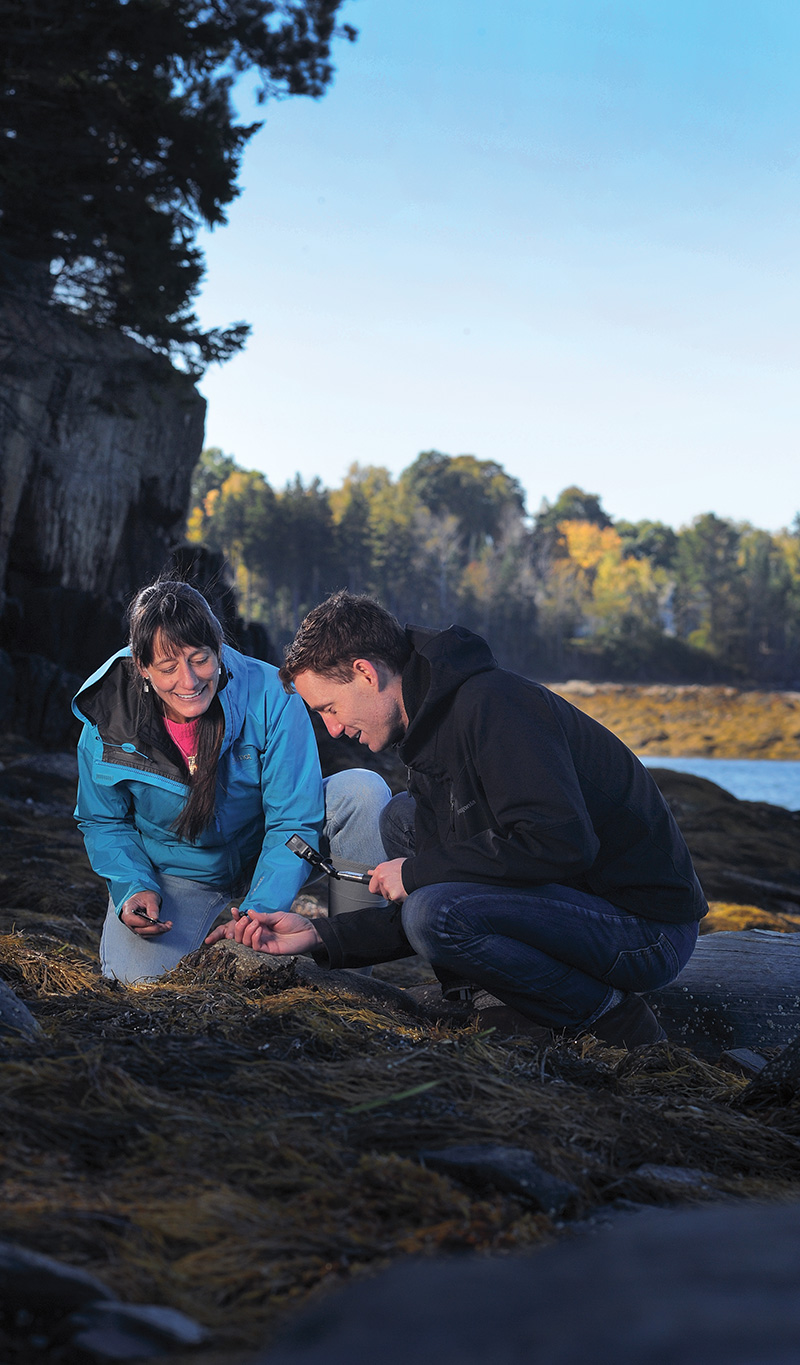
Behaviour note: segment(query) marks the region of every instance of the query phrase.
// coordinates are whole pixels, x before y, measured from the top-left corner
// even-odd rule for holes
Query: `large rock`
[[[675,1213],[638,1214],[607,1229],[522,1257],[470,1258],[404,1263],[322,1300],[298,1319],[277,1347],[260,1358],[260,1365],[350,1365],[357,1360],[399,1365],[519,1365],[523,1362],[559,1365],[784,1365],[797,1360],[800,1337],[800,1295],[797,1290],[800,1255],[800,1204],[774,1207],[751,1206]]]
[[[47,305],[34,292],[18,293],[6,283],[0,302],[0,647],[0,729],[11,729],[53,747],[72,741],[69,702],[79,681],[122,644],[124,611],[135,590],[170,566],[205,590],[232,640],[257,657],[271,658],[271,645],[262,628],[237,621],[231,571],[219,555],[182,545],[192,472],[202,449],[205,403],[188,376],[122,334],[89,329]]]
[[[654,768],[650,770],[673,813],[690,850],[698,875],[709,900],[745,904],[786,915],[800,915],[800,811],[789,811],[767,803],[740,800],[714,783],[691,774]]]
[[[187,507],[190,478],[202,446],[205,404],[188,377],[137,343],[114,333],[91,332],[34,299],[5,297],[0,303],[0,351],[4,352],[0,408],[0,580],[20,604],[25,619],[27,651],[59,658],[66,667],[83,668],[82,641],[72,637],[83,595],[104,601],[125,594],[159,570],[174,542],[180,538]],[[61,624],[58,611],[47,605],[54,589],[70,593],[64,633],[53,656],[48,631]]]
[[[54,745],[68,740],[70,694],[76,676],[84,676],[121,643],[123,606],[138,586],[157,574],[182,536],[192,471],[202,447],[205,404],[189,378],[136,342],[112,332],[91,331],[45,304],[34,292],[20,293],[6,287],[0,300],[0,643],[7,651],[0,674],[0,708],[4,725]]]

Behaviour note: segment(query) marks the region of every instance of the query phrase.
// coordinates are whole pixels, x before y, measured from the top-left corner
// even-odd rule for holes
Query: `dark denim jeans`
[[[624,992],[653,990],[672,981],[689,959],[697,938],[698,924],[676,924],[644,919],[591,894],[556,884],[521,887],[453,882],[418,888],[403,905],[403,927],[414,949],[434,965],[476,983],[508,1005],[540,1023],[556,1029],[588,1027],[605,1009],[615,988]],[[387,805],[380,829],[388,857],[406,856],[413,848],[413,801],[399,796]]]

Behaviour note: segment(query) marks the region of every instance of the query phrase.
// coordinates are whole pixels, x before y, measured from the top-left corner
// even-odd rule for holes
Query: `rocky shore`
[[[241,1365],[308,1301],[407,1257],[538,1250],[578,1230],[604,1228],[635,1210],[747,1200],[789,1199],[800,1194],[800,1109],[794,1084],[766,1090],[749,1105],[754,1083],[735,1057],[664,1044],[630,1056],[584,1042],[545,1047],[534,1038],[482,1030],[476,1017],[444,1017],[407,990],[427,977],[424,964],[392,963],[371,980],[221,947],[205,950],[157,986],[126,989],[100,979],[96,952],[106,893],[89,869],[71,814],[75,777],[74,755],[39,753],[22,740],[0,742],[0,819],[4,848],[0,877],[0,1165],[7,1195],[0,1217],[0,1258],[9,1285],[26,1285],[24,1300],[0,1298],[0,1355],[12,1365],[160,1358],[214,1365]],[[686,834],[714,906],[707,928],[755,927],[792,932],[800,925],[800,815],[733,799],[709,782],[666,771],[655,774]]]

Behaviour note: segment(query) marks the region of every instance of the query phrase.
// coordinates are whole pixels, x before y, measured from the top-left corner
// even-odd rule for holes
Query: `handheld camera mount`
[[[371,879],[370,873],[361,873],[337,868],[299,836],[295,834],[286,841],[286,845],[293,853],[333,879],[359,883],[367,886]]]

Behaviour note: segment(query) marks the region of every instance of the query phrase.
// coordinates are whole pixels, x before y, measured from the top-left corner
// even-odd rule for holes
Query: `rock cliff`
[[[182,534],[191,474],[202,447],[205,405],[190,379],[137,343],[119,334],[91,331],[40,302],[35,294],[10,288],[0,295],[0,640],[0,724],[54,744],[64,740],[63,697],[73,683],[62,674],[84,675],[121,642],[121,611],[135,589],[162,568]]]

